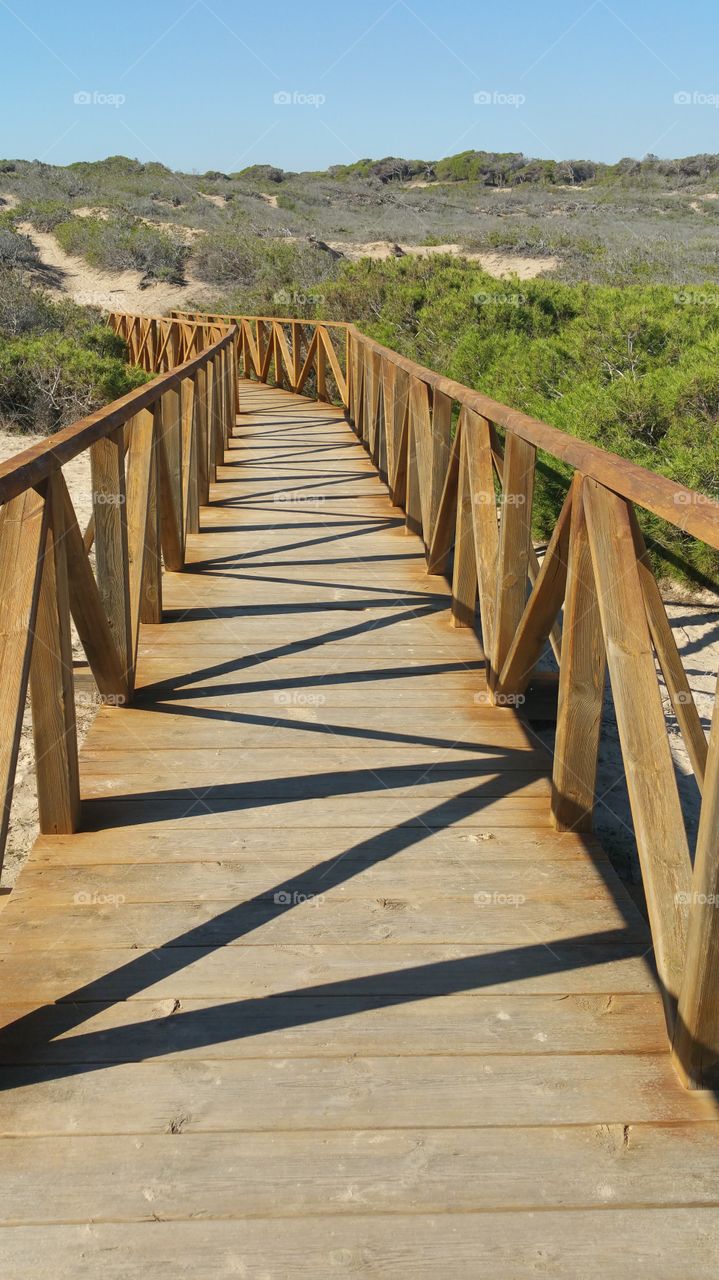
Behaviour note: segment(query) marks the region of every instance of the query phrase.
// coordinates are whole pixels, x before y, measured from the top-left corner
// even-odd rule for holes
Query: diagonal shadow
[[[67,1002],[34,1011],[9,1025],[0,1038],[0,1062],[42,1062],[42,1080],[80,1075],[104,1068],[109,1063],[135,1061],[211,1048],[220,1044],[408,1004],[438,996],[454,995],[497,983],[497,953],[422,964],[405,969],[290,990],[277,995],[229,1001],[183,1012],[180,1007],[161,1016],[74,1036],[64,1042],[59,1038],[109,1006],[107,1000],[97,1004],[90,993],[95,984],[66,996]],[[577,936],[548,946],[537,942],[501,950],[501,961],[514,976],[522,979],[631,958],[642,959],[647,945],[626,929],[616,929]],[[153,954],[150,968],[145,957],[132,962],[121,975],[128,980],[125,999],[136,993],[136,980],[144,986],[176,972],[179,967],[171,948]],[[27,1085],[27,1067],[3,1071],[1,1089]],[[135,965],[134,981],[128,970]]]

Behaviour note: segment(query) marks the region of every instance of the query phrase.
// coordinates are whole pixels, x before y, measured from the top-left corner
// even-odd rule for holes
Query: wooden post
[[[199,504],[205,506],[209,504],[208,435],[207,394],[207,365],[195,371],[194,380],[194,396],[196,420],[197,442],[198,477]]]
[[[570,488],[534,583],[533,588],[497,682],[497,692],[507,696],[523,695],[562,606],[566,584],[572,501],[578,486],[576,480]]]
[[[122,669],[126,673],[128,685],[131,691],[134,683],[126,496],[124,458],[124,431],[120,429],[94,443],[90,448],[95,532],[95,550],[98,587],[115,641]]]
[[[182,477],[183,473],[181,401],[179,388],[172,388],[165,392],[155,407],[155,417],[159,443],[160,503],[160,518],[162,549],[166,570],[179,571],[184,567],[184,531]]]
[[[536,448],[512,432],[507,432],[503,472],[497,588],[496,592],[497,608],[492,667],[496,674],[501,670],[523,613],[527,597],[531,541],[532,505]]]
[[[225,440],[225,448],[234,434],[236,415],[235,399],[236,381],[234,376],[231,345],[227,344],[224,349],[227,387],[227,395],[226,404],[227,410]]]
[[[195,387],[192,378],[186,378],[181,384],[182,424],[183,496],[183,507],[185,535],[199,532],[199,502],[197,440],[195,405]]]
[[[680,993],[673,1047],[674,1062],[684,1083],[691,1088],[716,1088],[719,1081],[719,683],[715,699],[694,868],[689,899],[689,919],[686,956]]]
[[[483,649],[485,654],[488,688],[493,689],[496,676],[493,659],[496,625],[499,546],[499,533],[492,453],[492,433],[489,421],[468,409],[462,408],[462,434],[465,444],[474,533],[474,540]]]
[[[320,339],[320,326],[317,326],[316,367],[317,399],[323,402],[327,401],[326,363],[327,359],[324,344]]]
[[[474,537],[472,501],[468,470],[467,447],[464,429],[461,434],[456,516],[452,589],[451,618],[454,627],[473,627],[475,622],[478,584]]]
[[[670,1026],[679,992],[685,956],[691,865],[644,604],[627,501],[588,477],[584,485],[584,500],[591,553],[625,771],[659,975]]]
[[[64,497],[58,472],[46,482],[46,498],[49,508],[41,575],[41,583],[34,629],[30,675],[32,715],[40,831],[45,834],[71,833],[78,828],[80,816],[80,795],[68,581],[64,535]]]
[[[155,416],[153,412],[153,425],[145,539],[145,552],[140,603],[140,623],[158,624],[162,622],[162,557],[161,553],[160,486],[159,432]]]
[[[422,536],[423,531],[421,501],[421,482],[419,468],[419,460],[417,446],[417,435],[415,415],[415,406],[408,387],[407,412],[407,450],[406,493],[404,507],[406,516],[405,525],[407,531]]]
[[[224,436],[224,386],[222,374],[222,363],[219,353],[213,359],[213,408],[214,430],[214,455],[216,466],[224,464],[225,445]]]
[[[0,722],[0,792],[3,807],[0,823],[0,869],[6,843],[31,656],[31,636],[35,624],[40,588],[41,556],[46,536],[48,512],[42,497],[31,488],[5,504],[0,511],[0,596],[2,603],[0,614]]]
[[[292,390],[296,391],[302,365],[301,356],[301,326],[298,321],[292,321],[291,327],[292,339]]]
[[[439,391],[434,391],[432,398],[431,423],[431,467],[429,511],[430,523],[429,538],[433,534],[448,467],[451,445],[452,401],[450,397]]]
[[[570,521],[567,580],[563,624],[557,719],[553,768],[551,812],[554,827],[561,831],[591,831],[594,804],[597,764],[605,682],[606,658],[582,499],[582,477],[577,475],[574,480]]]
[[[133,666],[136,660],[147,552],[147,531],[153,454],[154,416],[152,410],[146,409],[133,417],[128,424],[129,440],[126,461],[127,517],[132,648]]]

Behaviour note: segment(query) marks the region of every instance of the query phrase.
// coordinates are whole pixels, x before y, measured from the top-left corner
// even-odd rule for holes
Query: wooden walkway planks
[[[510,710],[487,707],[480,648],[471,632],[449,628],[447,585],[425,573],[423,553],[344,420],[332,408],[251,383],[242,387],[242,421],[190,546],[190,568],[163,581],[167,622],[141,627],[136,707],[102,709],[81,754],[84,832],[40,839],[3,913],[0,1132],[0,1257],[11,1280],[197,1276],[318,1277],[346,1275],[496,1277],[713,1277],[719,1232],[719,1132],[712,1100],[682,1090],[670,1066],[662,1008],[650,970],[647,927],[594,840],[549,827],[549,759],[529,729]]]

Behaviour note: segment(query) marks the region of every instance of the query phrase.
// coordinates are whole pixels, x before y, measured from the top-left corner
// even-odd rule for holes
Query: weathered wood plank
[[[40,828],[45,833],[72,832],[78,827],[80,816],[80,790],[75,710],[71,627],[65,540],[64,490],[54,475],[46,482],[45,497],[49,515],[42,557],[41,582],[34,628],[30,680],[39,822]]]
[[[673,1001],[678,998],[685,958],[691,867],[686,836],[666,730],[634,546],[634,540],[626,502],[592,480],[585,480],[584,498],[591,553],[626,776],[659,974],[667,993],[669,1017]]]
[[[4,605],[0,616],[0,663],[3,675],[0,685],[0,785],[3,804],[2,822],[0,826],[0,868],[7,836],[24,707],[29,675],[32,646],[32,634],[37,611],[41,577],[41,556],[47,534],[48,512],[43,498],[31,489],[10,501],[0,510],[0,597]]]
[[[715,1259],[719,1241],[719,1213],[712,1207],[673,1209],[604,1208],[597,1210],[425,1215],[421,1214],[243,1220],[212,1223],[190,1222],[8,1227],[3,1233],[14,1280],[133,1280],[139,1272],[160,1280],[187,1280],[209,1270],[215,1280],[235,1280],[238,1260],[250,1276],[267,1270],[268,1253],[283,1280],[305,1280],[309,1276],[353,1277],[370,1268],[393,1280],[437,1280],[450,1260],[454,1280],[476,1280],[479,1273],[491,1274],[494,1280],[513,1280],[545,1268],[550,1257],[554,1280],[624,1280],[629,1275],[651,1274],[653,1280],[715,1280]]]
[[[558,830],[591,831],[606,670],[605,649],[583,504],[581,478],[574,483],[568,553],[569,558],[563,630],[562,660],[560,666],[558,709],[553,774],[552,818]]]

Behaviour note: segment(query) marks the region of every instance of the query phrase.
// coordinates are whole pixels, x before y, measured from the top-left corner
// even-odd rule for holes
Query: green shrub
[[[336,270],[335,258],[329,253],[307,242],[261,238],[234,226],[209,233],[195,243],[192,262],[194,270],[201,279],[224,287],[227,291],[222,301],[222,308],[232,312],[276,311],[279,305],[285,314],[310,314],[320,300],[320,288]]]
[[[12,216],[15,222],[25,221],[29,222],[37,229],[44,232],[53,232],[59,224],[66,221],[73,216],[72,210],[68,204],[62,201],[50,199],[43,200],[30,200],[24,201],[12,211]]]
[[[23,430],[52,432],[144,383],[148,377],[141,369],[128,364],[126,345],[100,319],[97,313],[69,302],[55,303],[39,291],[31,289],[17,273],[0,270],[0,416],[5,424]]]
[[[327,317],[350,318],[382,343],[491,397],[719,500],[719,287],[679,291],[667,286],[631,286],[623,289],[552,282],[494,280],[466,262],[443,258],[420,262],[408,258],[383,262],[362,262],[344,266],[337,281],[326,287]],[[715,580],[719,574],[719,555],[647,514],[642,519],[647,533]],[[548,458],[554,478],[539,472],[535,505],[535,532],[544,538],[552,531],[569,470]]]

